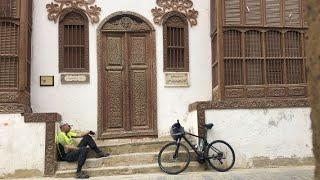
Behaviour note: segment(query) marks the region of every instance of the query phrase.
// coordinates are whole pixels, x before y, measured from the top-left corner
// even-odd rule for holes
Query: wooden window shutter
[[[225,84],[228,85],[239,85],[243,84],[243,70],[242,66],[243,60],[241,56],[242,56],[241,50],[242,52],[241,39],[241,32],[236,30],[229,30],[224,32],[224,56],[225,80]]]
[[[217,54],[217,35],[214,35],[214,38],[213,36],[211,41],[212,55],[212,73],[213,71],[212,76],[212,86],[215,87],[218,85],[218,71]]]
[[[88,54],[89,50],[88,37],[88,21],[87,16],[78,12],[72,11],[64,16],[60,22],[59,27],[59,33],[60,37],[59,44],[59,51],[60,55],[59,60],[59,72],[89,72],[89,59]]]
[[[18,25],[11,22],[0,22],[0,89],[8,89],[17,88],[18,66],[18,53],[19,45],[18,41],[19,37],[19,27]]]
[[[216,22],[217,24],[216,17],[216,3],[215,5],[216,1],[214,0],[209,1],[211,2],[211,6],[210,10],[211,18],[210,16],[211,21],[210,19],[211,25],[211,33],[215,32],[216,30],[217,25]]]
[[[287,59],[287,65],[286,69],[287,75],[287,83],[292,84],[296,84],[303,83],[303,76],[304,78],[303,71],[303,63],[302,52],[301,39],[302,35],[299,32],[289,31],[285,33],[285,55]]]
[[[260,25],[261,23],[261,9],[262,11],[261,5],[261,1],[259,0],[245,0],[245,8],[244,12],[246,13],[246,24],[249,25]]]
[[[247,80],[247,84],[250,85],[258,85],[263,84],[263,69],[262,48],[262,33],[258,31],[252,30],[245,32],[245,52],[246,62]]]
[[[180,71],[185,72],[189,71],[189,66],[188,33],[188,23],[184,16],[182,15],[171,15],[165,20],[163,28],[164,28],[164,64],[164,71],[173,71],[171,72]]]
[[[240,0],[224,0],[224,5],[225,15],[224,20],[226,25],[240,25],[241,23],[241,15]]]
[[[17,11],[16,0],[0,0],[0,17],[12,17],[17,16]]]
[[[267,31],[265,35],[266,53],[266,59],[267,83],[270,84],[283,84],[284,82],[284,61],[282,58],[282,56],[281,33],[277,31]]]
[[[289,31],[285,33],[285,56],[288,57],[303,57],[301,56],[302,52],[301,41],[301,36],[299,32]]]
[[[280,7],[280,0],[267,0],[265,1],[266,5],[266,25],[271,26],[280,26],[281,22]]]
[[[300,0],[285,0],[285,24],[288,26],[299,26],[301,23],[300,3]]]
[[[261,57],[262,55],[262,51],[261,46],[262,42],[261,37],[261,33],[258,31],[252,30],[245,32],[245,54],[246,52],[245,56],[248,57]]]
[[[281,35],[281,33],[280,32],[271,30],[272,31],[267,31],[265,34],[266,52],[266,56],[269,57],[281,57],[282,55]]]
[[[241,57],[241,32],[236,30],[229,30],[224,32],[224,56],[227,57]]]

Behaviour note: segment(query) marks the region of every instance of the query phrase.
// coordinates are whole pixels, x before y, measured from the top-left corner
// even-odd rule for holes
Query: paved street
[[[120,176],[115,176],[93,177],[89,179],[94,180],[103,180],[107,179],[114,180],[123,180],[121,179],[128,180],[313,180],[313,173],[314,167],[287,167],[283,168],[275,168],[253,169],[238,169],[228,172],[223,173],[206,171],[207,172],[197,172],[183,173],[179,175],[167,175],[162,173],[160,174],[144,174],[140,175]],[[47,180],[51,179],[58,180],[70,180],[74,178],[32,178],[38,180]]]

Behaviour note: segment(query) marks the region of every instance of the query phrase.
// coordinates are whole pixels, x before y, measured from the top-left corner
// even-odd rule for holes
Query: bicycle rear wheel
[[[230,170],[233,166],[235,162],[235,155],[234,151],[230,145],[226,142],[221,140],[217,140],[210,143],[207,148],[205,154],[206,154],[206,158],[212,168],[220,172],[224,172]]]
[[[190,162],[190,153],[188,149],[184,144],[175,142],[173,142],[164,146],[160,151],[158,157],[158,164],[162,171],[168,174],[178,174],[184,171],[188,166]]]

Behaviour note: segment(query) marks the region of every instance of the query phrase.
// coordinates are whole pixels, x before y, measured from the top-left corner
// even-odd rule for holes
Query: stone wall
[[[235,168],[242,168],[271,167],[299,165],[314,165],[314,160],[312,152],[310,113],[310,108],[268,108],[264,109],[214,109],[205,111],[205,115],[206,123],[213,123],[214,127],[208,132],[208,141],[219,140],[224,140],[229,143],[234,148],[236,155],[236,161]]]
[[[5,177],[18,177],[41,176],[44,174],[45,152],[45,135],[46,127],[45,123],[25,123],[24,118],[21,114],[4,114],[0,116],[0,152],[1,156],[0,163],[0,178]]]

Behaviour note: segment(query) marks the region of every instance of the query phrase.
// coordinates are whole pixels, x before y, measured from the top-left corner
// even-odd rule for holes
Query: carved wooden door
[[[101,54],[102,64],[104,68],[102,75],[102,86],[103,110],[102,124],[103,128],[102,137],[107,138],[149,136],[156,135],[156,127],[154,119],[154,97],[152,84],[153,68],[151,57],[150,37],[151,37],[149,32],[106,32],[102,34],[101,44],[102,46]]]

